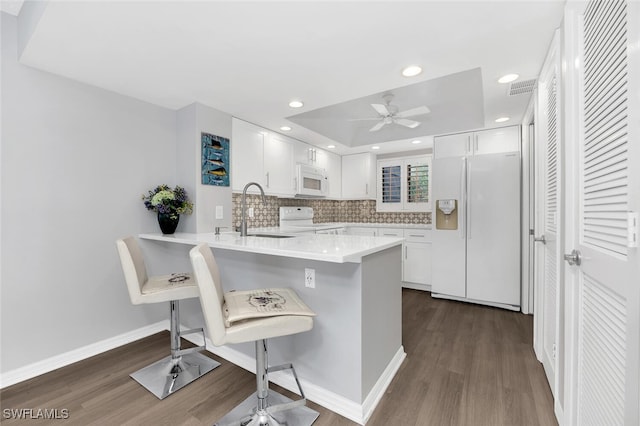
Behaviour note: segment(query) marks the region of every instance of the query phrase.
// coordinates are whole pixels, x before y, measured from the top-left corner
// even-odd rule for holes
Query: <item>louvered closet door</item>
[[[551,46],[540,77],[538,89],[538,113],[536,119],[538,128],[536,185],[538,192],[536,199],[536,237],[544,236],[546,243],[537,243],[535,254],[536,267],[535,278],[535,288],[538,293],[537,298],[536,316],[537,326],[541,333],[541,341],[536,343],[536,354],[542,362],[552,393],[556,396],[556,386],[557,362],[556,358],[558,335],[559,284],[561,271],[560,250],[560,222],[561,168],[560,133],[559,128],[558,35],[556,34]]]
[[[640,60],[638,51],[640,18],[639,2],[609,1],[590,1],[580,18],[583,30],[578,30],[583,53],[581,60],[583,68],[576,88],[583,94],[577,109],[583,113],[575,146],[578,196],[575,200],[575,214],[566,218],[576,227],[573,241],[567,241],[567,253],[575,248],[581,252],[583,263],[571,267],[567,282],[569,286],[567,312],[572,314],[568,328],[571,364],[573,368],[573,381],[566,386],[573,392],[570,420],[575,425],[639,425],[639,395],[640,256],[629,240],[629,215],[640,208],[640,133],[639,92]]]

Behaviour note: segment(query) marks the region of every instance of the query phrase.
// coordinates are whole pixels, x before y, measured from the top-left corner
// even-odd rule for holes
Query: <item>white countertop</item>
[[[404,238],[390,237],[378,237],[347,235],[289,234],[295,236],[291,238],[271,238],[255,236],[240,237],[238,233],[222,233],[218,235],[211,233],[176,233],[172,235],[154,234],[139,234],[140,239],[155,240],[182,244],[195,245],[206,242],[210,247],[230,250],[330,262],[339,263],[361,263],[363,257],[382,250],[402,244]],[[276,232],[282,236],[286,233]],[[265,233],[262,227],[261,233]]]
[[[418,224],[396,223],[364,223],[359,222],[355,223],[319,223],[315,225],[336,225],[348,227],[366,227],[389,228],[395,228],[418,229],[432,229],[432,224]]]
[[[278,226],[249,228],[248,233],[286,233],[307,231],[332,229],[344,227],[384,228],[424,229],[427,230],[433,229],[431,224],[415,224],[393,223],[354,223],[332,222],[326,223],[315,223],[311,226],[307,227],[302,227],[282,228]]]

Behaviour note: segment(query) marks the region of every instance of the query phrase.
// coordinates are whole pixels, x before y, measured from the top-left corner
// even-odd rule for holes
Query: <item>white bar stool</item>
[[[320,414],[306,406],[306,399],[292,364],[268,367],[266,339],[274,337],[289,335],[311,330],[315,314],[302,302],[292,289],[273,289],[269,292],[277,297],[286,299],[288,305],[294,305],[298,308],[293,315],[284,310],[280,313],[261,308],[252,310],[250,303],[243,303],[239,294],[247,295],[252,292],[235,292],[223,293],[218,266],[210,249],[206,244],[200,244],[189,251],[193,269],[200,291],[200,296],[207,332],[214,345],[219,346],[236,343],[255,341],[256,353],[256,373],[257,391],[217,422],[217,426],[239,425],[262,426],[290,425],[301,426],[311,425]],[[268,373],[290,368],[296,381],[301,397],[295,401],[269,389]],[[264,294],[266,290],[254,290],[258,294]],[[266,299],[271,297],[257,296]]]
[[[187,330],[180,333],[179,310],[179,300],[199,297],[199,289],[190,273],[181,273],[148,277],[142,253],[134,237],[127,237],[116,241],[117,246],[127,286],[131,301],[133,305],[152,303],[169,302],[170,308],[170,323],[171,351],[170,355],[129,375],[160,399],[167,397],[220,365],[221,364],[198,352],[205,349],[204,345],[181,350],[180,343],[181,334],[202,333],[204,342],[204,332],[202,328]]]

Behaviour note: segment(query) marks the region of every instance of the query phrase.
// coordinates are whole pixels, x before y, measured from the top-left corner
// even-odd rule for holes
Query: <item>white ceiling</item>
[[[169,108],[179,109],[196,101],[276,131],[284,124],[292,127],[291,136],[321,146],[336,144],[338,153],[358,152],[369,148],[365,145],[353,148],[291,121],[287,117],[378,94],[391,90],[478,68],[481,72],[484,127],[496,126],[494,119],[505,114],[513,119],[505,124],[518,124],[528,103],[529,95],[507,97],[507,86],[495,81],[503,74],[515,72],[523,79],[536,78],[555,30],[560,24],[564,1],[368,1],[311,1],[283,2],[267,1],[106,1],[86,0],[81,2],[61,1],[48,2],[20,58],[24,64]],[[406,78],[399,73],[408,64],[420,64],[424,70],[418,77]],[[25,2],[20,13],[20,22],[42,6]],[[287,105],[291,99],[302,99],[305,107],[295,110]],[[408,98],[402,110],[427,102]],[[402,135],[388,131],[389,140],[402,139]],[[434,130],[424,126],[425,136]]]

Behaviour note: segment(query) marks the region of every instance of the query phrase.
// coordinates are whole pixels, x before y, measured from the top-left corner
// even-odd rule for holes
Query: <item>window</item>
[[[430,211],[431,207],[430,199],[431,179],[431,156],[422,156],[406,157],[393,159],[379,160],[377,176],[378,192],[376,207],[377,211],[401,212],[406,211]]]

